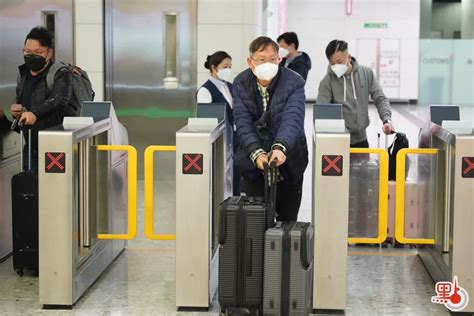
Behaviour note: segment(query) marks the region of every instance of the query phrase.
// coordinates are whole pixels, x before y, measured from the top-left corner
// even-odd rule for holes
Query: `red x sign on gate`
[[[66,163],[65,158],[66,156],[64,152],[49,152],[45,153],[45,172],[48,173],[65,173],[66,169]]]
[[[474,178],[474,157],[463,157],[462,160],[462,177],[465,178]]]
[[[342,176],[343,172],[343,156],[339,155],[323,155],[322,158],[322,175],[325,176]]]
[[[201,154],[193,154],[189,153],[187,154],[183,154],[183,158],[182,160],[183,162],[182,169],[183,174],[202,174],[203,172],[203,155]]]

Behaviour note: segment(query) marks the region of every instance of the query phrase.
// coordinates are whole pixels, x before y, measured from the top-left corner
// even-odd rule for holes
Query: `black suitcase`
[[[265,167],[265,197],[249,197],[245,196],[231,197],[225,200],[221,205],[219,236],[219,269],[218,286],[219,302],[222,313],[233,314],[256,314],[261,312],[263,295],[263,266],[265,230],[274,226],[274,206],[276,199],[276,167]]]
[[[28,146],[29,150],[28,161],[29,161],[28,170],[23,170],[23,154],[21,158],[22,171],[12,177],[12,207],[13,241],[13,269],[22,277],[24,270],[31,270],[38,273],[38,180],[38,176],[36,172],[30,170],[31,160],[31,128],[28,135]],[[20,136],[21,140],[21,150],[23,150],[23,131]]]
[[[306,316],[311,312],[313,271],[313,227],[311,223],[293,222],[277,222],[276,226],[267,230],[265,239],[264,276],[264,286],[263,315],[273,315]]]

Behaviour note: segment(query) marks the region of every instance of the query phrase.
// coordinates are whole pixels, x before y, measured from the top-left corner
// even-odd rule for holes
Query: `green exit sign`
[[[384,29],[388,28],[388,23],[364,23],[364,28],[377,29]]]

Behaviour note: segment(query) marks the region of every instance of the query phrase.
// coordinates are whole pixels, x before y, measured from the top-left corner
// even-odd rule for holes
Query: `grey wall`
[[[461,33],[462,39],[474,39],[474,1],[472,0],[463,0],[462,3],[462,28]]]
[[[443,35],[442,38],[445,39],[453,38],[453,31],[461,31],[461,3],[457,2],[458,3],[433,3],[432,12],[433,12],[432,19],[432,31],[443,31]]]
[[[423,39],[427,39],[431,38],[432,22],[432,10],[433,0],[421,0],[420,3],[420,38]]]

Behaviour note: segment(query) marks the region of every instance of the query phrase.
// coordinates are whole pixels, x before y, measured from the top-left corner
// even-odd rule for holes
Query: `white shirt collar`
[[[217,86],[226,86],[226,82],[222,80],[214,78],[215,77],[211,76],[210,75],[209,80]]]
[[[231,94],[227,85],[227,82],[219,79],[213,78],[215,77],[210,76],[209,79],[218,89],[224,96],[232,109],[233,105],[233,102]]]

